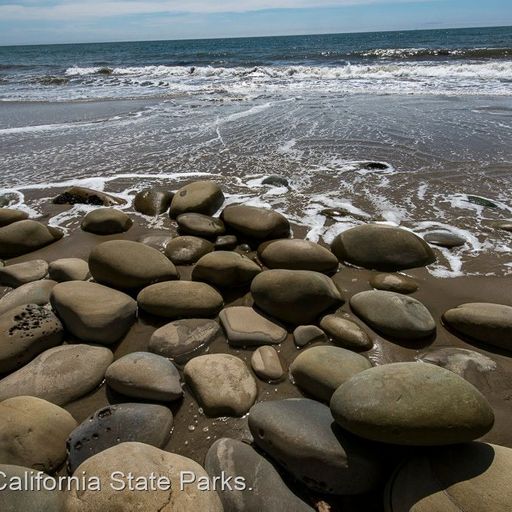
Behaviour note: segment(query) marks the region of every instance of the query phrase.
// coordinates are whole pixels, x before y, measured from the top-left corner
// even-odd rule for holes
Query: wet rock
[[[473,204],[480,206],[491,208],[498,208],[497,204],[490,200],[479,196],[471,195],[467,195],[467,201]]]
[[[193,236],[179,236],[169,241],[165,248],[165,255],[176,265],[190,265],[196,263],[201,258],[214,250],[214,244],[204,239]]]
[[[0,268],[0,284],[9,287],[16,288],[24,284],[43,279],[48,273],[48,263],[44,260],[39,259],[5,266]]]
[[[76,427],[77,423],[69,413],[58,406],[36,397],[28,396],[21,396],[5,400],[0,403],[0,416],[2,420],[0,424],[0,464],[5,464],[23,466],[37,470],[47,472],[56,470],[66,458],[66,440],[72,430]]]
[[[285,329],[256,312],[253,308],[241,306],[234,306],[223,309],[219,314],[219,318],[228,338],[230,345],[239,347],[264,345],[271,344],[280,344],[286,339],[287,333]]]
[[[238,244],[238,238],[234,235],[224,235],[216,238],[215,243],[215,250],[225,251],[234,250]]]
[[[160,252],[164,252],[166,246],[172,239],[172,237],[168,235],[150,235],[139,238],[139,242],[144,244],[159,251]]]
[[[147,352],[133,352],[113,362],[108,368],[105,375],[106,383],[117,392],[133,398],[162,401],[173,401],[181,397],[183,393],[181,386],[179,373],[174,364],[166,358],[159,355]]]
[[[327,249],[316,243],[310,241],[298,239],[283,239],[263,243],[258,247],[258,256],[265,266],[272,269],[308,270],[326,273],[333,273],[338,267],[338,261],[335,255]]]
[[[240,235],[261,241],[288,237],[290,234],[290,228],[289,221],[282,215],[273,210],[257,207],[241,205],[232,205],[225,208],[221,214],[221,218],[228,227]]]
[[[200,512],[222,512],[222,506],[216,491],[198,488],[197,483],[187,486],[181,491],[181,476],[190,473],[198,480],[205,480],[208,476],[206,472],[199,464],[188,458],[161,450],[147,444],[135,442],[126,442],[107,449],[85,460],[75,471],[75,475],[80,477],[85,472],[88,477],[97,477],[100,481],[100,491],[94,490],[79,491],[73,490],[66,495],[65,512],[116,512],[121,511]],[[111,485],[112,481],[111,475],[117,471],[124,475],[132,475],[133,482],[148,481],[148,475],[154,475],[156,479],[153,489],[149,492],[131,490],[127,484],[122,491]],[[168,481],[161,480],[164,476]]]
[[[452,248],[461,246],[466,243],[466,239],[460,236],[455,234],[448,231],[435,231],[426,233],[423,237],[425,241],[431,244],[447,248]]]
[[[206,215],[213,215],[222,205],[224,201],[224,195],[221,189],[217,183],[210,181],[196,181],[182,187],[176,192],[172,200],[169,213],[171,218],[176,218],[180,215],[186,213],[200,213]]]
[[[129,230],[133,223],[132,219],[128,215],[121,211],[113,208],[101,208],[99,209],[93,210],[86,215],[82,221],[81,226],[82,230],[99,235],[108,235],[126,232]]]
[[[353,321],[334,315],[327,315],[320,321],[320,327],[331,337],[333,342],[337,345],[351,350],[360,351],[370,350],[374,344],[366,332]]]
[[[471,384],[452,372],[431,364],[423,363],[395,363],[375,367],[355,375],[339,387],[333,395],[330,404],[331,410],[336,421],[341,427],[361,437],[381,442],[402,445],[432,446],[466,442],[482,436],[492,428],[494,421],[493,411],[484,396]]]
[[[64,329],[58,318],[50,310],[35,304],[16,306],[0,316],[0,373],[5,373],[21,367],[43,351],[62,343],[64,336]]]
[[[508,232],[512,232],[512,220],[505,220],[503,221],[498,221],[493,223],[492,226],[496,229],[503,230]]]
[[[332,416],[327,406],[310,399],[290,399],[284,400],[261,402],[251,408],[249,416],[249,426],[256,445],[281,465],[297,479],[311,489],[324,493],[347,495],[364,493],[375,487],[380,478],[380,468],[373,449],[335,426]]]
[[[350,300],[350,305],[353,311],[366,323],[375,330],[386,336],[399,339],[410,340],[420,339],[433,335],[436,329],[435,321],[426,307],[416,299],[398,293],[376,290],[357,293]]]
[[[35,304],[41,306],[43,306],[49,303],[52,290],[57,283],[52,280],[41,280],[25,284],[6,294],[0,300],[0,315],[18,306],[29,304]]]
[[[265,459],[252,447],[242,442],[232,439],[223,438],[216,441],[210,448],[206,456],[205,467],[211,478],[216,477],[224,473],[227,477],[243,477],[246,483],[257,482],[250,491],[246,491],[224,489],[218,491],[225,512],[314,512],[314,509],[302,501],[289,489],[279,473],[270,462]]]
[[[52,291],[51,300],[52,305],[68,331],[81,340],[95,343],[108,344],[114,343],[123,337],[134,323],[136,317],[137,303],[129,296],[116,290],[95,283],[80,281],[70,281],[57,284]]]
[[[4,227],[0,228],[0,257],[5,258],[12,258],[26,254],[48,245],[62,238],[63,234],[60,230],[46,226],[38,222],[27,219],[10,224]]]
[[[333,252],[341,262],[347,262],[361,267],[383,271],[395,271],[410,268],[424,266],[434,262],[436,258],[432,250],[424,240],[404,229],[378,224],[365,224],[347,230],[336,237],[331,246]]]
[[[72,431],[67,441],[68,455],[68,469],[70,473],[74,472],[80,464],[89,458],[113,446],[126,442],[138,442],[161,448],[165,446],[170,438],[173,425],[173,415],[169,409],[160,405],[136,403],[123,403],[114,405],[109,405],[101,408]]]
[[[270,175],[262,180],[262,184],[266,185],[270,185],[276,187],[289,187],[289,183],[287,179],[283,177],[275,175]]]
[[[218,236],[225,234],[225,226],[222,220],[207,215],[196,213],[185,213],[177,217],[178,227],[180,234],[194,236],[209,239],[214,239]]]
[[[318,327],[314,325],[301,325],[296,328],[293,332],[293,336],[295,344],[299,347],[302,347],[312,343],[318,343],[316,342],[326,343],[329,341],[327,335]]]
[[[25,212],[20,210],[5,208],[1,207],[0,210],[0,228],[19,221],[24,220],[28,218],[28,214]]]
[[[195,357],[187,363],[184,369],[184,377],[187,384],[191,389],[198,402],[208,416],[212,417],[227,416],[241,416],[245,414],[257,399],[257,383],[243,360],[228,354],[212,354]]]
[[[446,311],[443,316],[444,323],[459,333],[470,338],[480,342],[489,344],[512,351],[512,307],[505,305],[490,303],[467,303]]]
[[[381,162],[375,162],[371,161],[373,162],[367,162],[362,164],[362,168],[369,170],[386,170],[390,167],[385,163]]]
[[[372,276],[369,281],[370,285],[374,288],[380,290],[406,294],[412,293],[418,290],[418,285],[416,281],[406,276],[395,273],[381,273]]]
[[[266,381],[272,381],[282,379],[284,372],[278,353],[274,347],[268,346],[261,346],[254,351],[251,357],[251,365],[257,376]]]
[[[343,300],[339,291],[330,278],[320,273],[309,271],[275,270],[267,270],[256,276],[251,285],[251,291],[255,304],[265,312],[278,319],[296,325],[300,324],[313,323],[319,315],[328,309],[342,304]]]
[[[247,285],[252,281],[255,276],[261,272],[261,268],[253,261],[247,257],[231,251],[216,251],[203,256],[196,264],[192,272],[192,279],[195,281],[202,281],[220,287],[238,287]]]
[[[321,401],[328,402],[336,389],[343,383],[356,374],[372,367],[371,363],[364,357],[344,348],[328,346],[315,346],[300,353],[290,366],[290,372],[297,386],[314,398]]]
[[[223,298],[215,289],[204,283],[188,281],[171,281],[167,282],[155,284],[143,289],[138,295],[137,300],[139,307],[144,311],[153,315],[173,319],[181,318],[212,317],[216,315],[221,309],[223,305]]]
[[[135,210],[147,216],[157,216],[165,212],[169,209],[174,194],[171,192],[155,189],[145,189],[136,194],[133,205]]]
[[[17,396],[35,396],[58,405],[64,405],[80,398],[99,386],[103,380],[107,367],[112,363],[113,355],[108,348],[85,345],[63,345],[45,351],[22,368],[0,380],[0,400]]]
[[[125,240],[114,240],[97,245],[92,251],[89,257],[89,268],[94,279],[103,284],[121,289],[135,289],[142,288],[151,284],[164,281],[174,280],[179,278],[177,271],[173,263],[157,250],[141,243]]]
[[[49,264],[49,277],[53,280],[58,282],[73,281],[86,281],[90,276],[88,264],[85,260],[78,258],[62,258],[54,261]]]
[[[85,204],[101,206],[112,206],[125,204],[124,200],[103,192],[83,187],[70,187],[62,193],[57,196],[53,199],[53,204]]]

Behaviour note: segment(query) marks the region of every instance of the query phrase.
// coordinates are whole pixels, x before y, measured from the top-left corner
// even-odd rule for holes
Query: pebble
[[[329,340],[327,336],[324,331],[315,325],[299,325],[293,332],[293,336],[295,344],[299,347],[303,347],[309,344],[314,343],[328,343]]]
[[[321,319],[320,326],[332,339],[333,342],[337,345],[344,348],[357,351],[362,351],[371,350],[373,343],[368,334],[358,325],[354,322],[345,318],[340,317],[336,315],[326,315]]]
[[[374,288],[380,290],[406,294],[412,293],[418,290],[419,287],[417,282],[411,278],[397,273],[380,273],[372,276],[369,281],[370,285]]]
[[[147,216],[157,216],[165,212],[169,209],[174,194],[171,192],[151,188],[142,190],[136,194],[133,204],[135,210]]]
[[[282,379],[284,372],[278,353],[274,347],[270,346],[261,346],[254,351],[251,357],[251,366],[258,377],[265,381],[272,381]]]

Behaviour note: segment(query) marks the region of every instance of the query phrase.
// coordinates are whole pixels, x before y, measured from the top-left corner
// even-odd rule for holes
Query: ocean
[[[187,180],[209,176],[223,184],[229,201],[270,206],[306,228],[309,239],[329,242],[340,231],[361,222],[378,221],[401,225],[420,234],[435,227],[463,235],[469,242],[458,250],[443,250],[439,263],[430,270],[437,276],[452,277],[468,274],[504,274],[512,270],[509,234],[492,231],[491,222],[512,216],[510,195],[512,168],[512,27],[228,39],[0,47],[0,193],[11,198],[11,204],[38,213],[55,189],[73,183],[113,191],[130,200],[138,189],[157,184],[174,189]],[[65,229],[85,210],[78,206],[49,220],[51,224]],[[268,186],[262,180],[271,174],[287,178],[290,187]],[[37,190],[38,199],[28,199]]]

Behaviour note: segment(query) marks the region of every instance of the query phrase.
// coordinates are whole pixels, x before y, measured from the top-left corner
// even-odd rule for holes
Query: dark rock
[[[296,328],[293,332],[294,342],[298,347],[302,347],[308,344],[317,342],[326,343],[329,341],[327,335],[318,327],[314,325],[301,325]]]
[[[111,208],[100,208],[89,212],[84,218],[81,224],[82,230],[99,235],[110,235],[125,232],[129,230],[133,223],[132,219],[122,211]]]
[[[174,193],[155,189],[145,189],[136,194],[133,205],[135,210],[147,216],[157,216],[165,212],[169,209]]]
[[[181,234],[195,236],[208,239],[214,239],[218,236],[225,234],[225,227],[223,222],[219,219],[207,215],[196,213],[185,213],[177,217],[178,229]]]
[[[124,200],[105,193],[103,192],[90,189],[83,187],[70,187],[62,193],[57,196],[53,199],[53,204],[85,204],[101,206],[112,206],[125,204]]]
[[[238,244],[238,238],[234,235],[224,235],[216,238],[215,243],[215,250],[219,250],[224,251],[234,250]]]
[[[262,180],[262,184],[266,185],[270,185],[276,187],[289,187],[289,183],[287,179],[283,177],[275,175],[270,175]]]
[[[485,198],[479,196],[471,195],[467,195],[467,201],[473,204],[480,206],[491,208],[497,208],[497,205],[493,202]]]
[[[169,241],[165,248],[165,255],[176,265],[190,265],[196,263],[201,258],[214,250],[214,244],[204,239],[193,236],[179,236]]]
[[[172,200],[169,212],[171,218],[175,218],[182,214],[191,212],[195,213],[199,213],[207,215],[213,215],[222,205],[224,201],[224,195],[219,185],[211,181],[197,181],[181,187],[175,194]]]

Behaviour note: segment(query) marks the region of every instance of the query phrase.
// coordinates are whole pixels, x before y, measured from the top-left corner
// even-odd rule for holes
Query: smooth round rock
[[[185,213],[178,216],[176,220],[178,224],[178,229],[181,234],[194,236],[209,239],[213,239],[225,233],[225,226],[222,220],[210,216],[197,213]]]
[[[289,222],[284,216],[273,210],[264,208],[241,205],[232,205],[225,208],[221,214],[221,218],[227,227],[239,234],[243,236],[262,241],[280,238],[287,238],[290,234],[290,226]]]
[[[22,285],[3,296],[0,300],[0,315],[18,306],[28,304],[35,304],[41,306],[43,306],[49,303],[52,290],[57,283],[52,280],[40,280]]]
[[[66,439],[77,424],[74,418],[66,411],[58,406],[36,397],[30,396],[20,396],[5,400],[0,403],[0,416],[2,420],[0,424],[0,464],[6,464],[24,466],[40,471],[48,472],[56,470],[66,458]]]
[[[224,507],[224,512],[314,512],[313,508],[298,498],[288,487],[275,467],[248,444],[233,439],[221,438],[214,443],[208,451],[205,461],[205,467],[211,478],[224,474],[230,478],[242,477],[246,483],[253,482],[251,491],[224,488],[217,491]]]
[[[157,216],[165,212],[169,209],[174,194],[171,192],[155,189],[144,189],[136,194],[133,204],[135,210],[147,216]]]
[[[214,250],[214,244],[204,239],[193,236],[179,236],[169,241],[165,248],[165,255],[176,265],[190,265],[196,263],[201,258]]]
[[[416,299],[405,295],[392,292],[373,290],[358,293],[350,299],[350,305],[353,311],[366,323],[375,330],[386,336],[399,339],[410,340],[420,339],[433,335],[436,329],[435,321],[426,307]]]
[[[81,340],[95,343],[112,344],[124,337],[136,319],[137,304],[131,297],[121,292],[96,283],[80,281],[70,281],[57,284],[53,289],[51,297],[51,304],[68,331]]]
[[[88,263],[84,260],[79,258],[63,258],[52,261],[49,265],[49,278],[57,282],[74,281],[86,281],[90,276]]]
[[[328,343],[329,340],[325,332],[318,327],[314,325],[301,325],[296,328],[293,332],[294,343],[299,347],[302,347],[312,343]]]
[[[296,385],[315,399],[325,402],[329,402],[334,391],[342,384],[356,374],[372,367],[371,363],[364,357],[344,348],[328,346],[315,346],[300,353],[290,366],[290,372]]]
[[[432,250],[425,241],[411,232],[404,229],[378,224],[365,224],[347,230],[336,237],[331,246],[333,252],[341,262],[347,262],[365,268],[383,271],[395,271],[404,269],[424,266],[434,262],[436,258]]]
[[[448,231],[434,231],[426,233],[423,237],[423,239],[430,244],[439,246],[447,248],[452,248],[461,246],[466,243],[466,239],[460,236]]]
[[[328,407],[316,401],[308,399],[289,399],[283,400],[260,402],[251,408],[249,416],[249,427],[257,446],[281,465],[294,477],[309,488],[317,492],[342,495],[353,495],[367,492],[376,486],[380,479],[380,467],[373,449],[340,429],[335,425]]]
[[[133,289],[142,288],[154,283],[178,279],[178,274],[176,268],[172,262],[157,250],[142,243],[125,240],[114,240],[97,245],[92,251],[89,257],[89,263],[90,271],[94,279],[100,283],[120,289]]]
[[[0,284],[4,286],[15,288],[27,283],[43,279],[48,273],[48,263],[44,260],[39,259],[0,267]]]
[[[80,398],[99,386],[103,380],[106,370],[113,360],[113,353],[108,348],[85,345],[64,345],[46,350],[29,363],[15,372],[0,380],[0,400],[23,395],[35,396],[58,405],[64,405]]]
[[[418,285],[416,281],[406,276],[395,273],[381,273],[372,276],[369,281],[370,285],[374,288],[380,290],[406,294],[412,293],[418,290]]]
[[[369,350],[373,347],[373,342],[365,331],[358,325],[354,322],[345,318],[340,317],[336,315],[325,315],[320,322],[320,327],[329,335],[334,343],[339,346],[350,350],[361,351]]]
[[[283,239],[262,243],[258,249],[258,256],[265,266],[271,269],[310,270],[325,273],[333,273],[338,267],[338,261],[336,257],[332,252],[318,244],[307,240],[297,239]]]
[[[225,235],[221,236],[218,236],[215,241],[215,250],[228,251],[233,250],[237,247],[238,243],[238,238],[234,235]]]
[[[169,409],[160,405],[137,403],[123,403],[102,407],[72,431],[67,441],[68,457],[68,472],[73,473],[82,462],[98,453],[123,442],[139,442],[160,448],[164,448],[170,438],[173,425],[173,415]]]
[[[190,281],[170,281],[168,282],[155,284],[143,289],[137,296],[137,303],[142,310],[150,314],[170,319],[204,317],[211,317],[216,316],[223,306],[223,298],[217,291],[206,283],[202,283]]]
[[[216,251],[205,255],[197,262],[192,271],[192,279],[195,281],[202,281],[220,287],[239,287],[249,284],[257,274],[261,273],[261,268],[253,261],[247,257],[231,251]]]
[[[214,340],[222,336],[222,330],[220,326],[216,321],[208,319],[182,319],[169,323],[158,329],[151,336],[148,347],[149,351],[165,357],[178,360],[184,356],[188,355],[202,347],[208,346]]]
[[[26,254],[46,246],[62,238],[64,234],[58,229],[46,226],[38,222],[28,219],[16,222],[0,228],[0,257],[8,259]]]
[[[243,360],[228,354],[212,354],[195,357],[186,364],[184,370],[184,377],[187,384],[191,389],[198,402],[208,416],[212,417],[227,416],[242,416],[247,412],[256,400],[258,390],[256,382]]]
[[[255,304],[265,312],[278,319],[294,325],[313,323],[319,315],[328,309],[341,305],[343,301],[341,294],[330,278],[321,273],[309,271],[279,270],[281,269],[263,271],[253,279],[251,286],[251,291]]]
[[[124,200],[107,193],[84,187],[73,186],[67,189],[62,193],[55,197],[52,202],[55,204],[85,204],[101,206],[112,206],[125,204]]]
[[[198,481],[207,479],[208,475],[202,467],[191,459],[139,442],[125,442],[107,449],[85,460],[76,470],[74,475],[81,477],[85,471],[88,477],[97,477],[100,482],[100,491],[92,489],[77,492],[75,488],[67,494],[64,510],[68,512],[118,512],[122,511],[167,512],[224,512],[216,491],[198,488]],[[133,482],[148,481],[148,475],[154,475],[155,482],[164,477],[171,481],[166,487],[163,480],[154,489],[138,490],[131,490],[127,482],[128,474],[132,476]],[[112,485],[112,473],[120,472],[124,477],[125,486],[123,490],[116,489],[119,483]],[[190,473],[196,477],[196,482],[180,488],[182,476],[185,480]]]
[[[100,208],[87,213],[82,221],[81,226],[82,230],[99,235],[108,235],[126,232],[129,230],[133,223],[132,219],[128,215],[121,211],[113,208]]]
[[[176,192],[172,200],[169,212],[171,218],[176,218],[180,215],[186,213],[199,213],[207,215],[213,215],[222,205],[224,201],[224,195],[219,185],[212,181],[196,181],[182,187]]]
[[[486,343],[512,351],[512,306],[489,303],[467,303],[446,311],[443,316],[444,323],[457,332],[479,342]]]
[[[30,361],[36,356],[47,349],[61,344],[64,338],[64,329],[60,321],[53,312],[41,306],[33,304],[16,306],[0,316],[0,373],[5,373],[19,368]]]
[[[173,401],[181,397],[183,393],[181,386],[179,373],[173,363],[166,358],[159,355],[147,352],[135,352],[124,356],[112,363],[106,371],[105,378],[108,385],[117,392],[130,397],[141,399],[163,401]]]
[[[284,376],[284,370],[280,360],[279,355],[275,348],[271,346],[261,346],[254,351],[251,357],[251,365],[256,375],[266,381],[271,381],[278,380]]]
[[[402,445],[432,446],[466,442],[481,437],[492,428],[494,421],[493,411],[486,399],[472,384],[450,371],[431,364],[430,363],[395,363],[371,368],[355,375],[343,384],[334,392],[330,404],[331,410],[336,421],[341,427],[361,437],[381,442]]]
[[[271,344],[280,344],[286,339],[287,333],[285,329],[258,313],[253,308],[241,306],[234,306],[223,309],[218,316],[226,334],[230,345],[239,347],[256,346]]]
[[[28,214],[25,212],[20,210],[1,207],[0,210],[0,228],[19,221],[24,220],[28,218]]]

